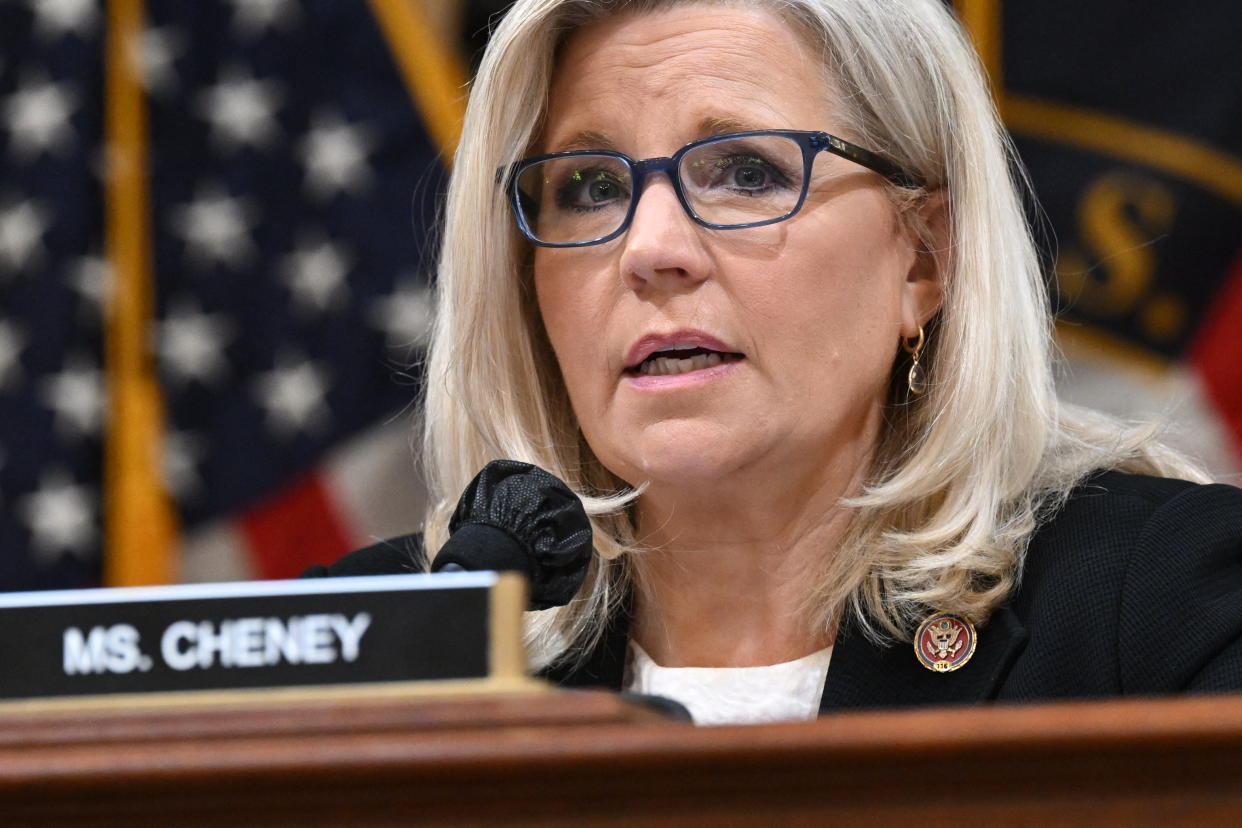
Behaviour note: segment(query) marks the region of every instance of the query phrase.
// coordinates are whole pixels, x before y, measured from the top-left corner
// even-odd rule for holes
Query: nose
[[[625,235],[619,264],[623,283],[631,290],[639,292],[655,289],[672,290],[687,290],[705,280],[710,274],[710,258],[704,245],[700,228],[684,210],[669,179],[661,174],[652,174],[645,183],[629,227]]]

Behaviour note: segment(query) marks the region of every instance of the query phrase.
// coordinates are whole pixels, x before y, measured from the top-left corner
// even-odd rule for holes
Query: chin
[[[709,486],[719,482],[722,477],[747,465],[747,456],[754,453],[754,429],[743,429],[746,439],[742,440],[738,430],[723,428],[718,424],[676,420],[660,422],[642,429],[632,440],[613,445],[616,474],[634,485],[649,482],[657,486],[674,485]]]

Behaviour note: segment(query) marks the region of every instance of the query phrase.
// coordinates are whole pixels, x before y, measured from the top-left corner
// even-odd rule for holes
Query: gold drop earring
[[[919,362],[920,353],[925,343],[925,339],[923,327],[919,326],[917,341],[911,345],[910,338],[902,337],[901,342],[903,348],[911,357],[912,364],[909,370],[907,379],[909,392],[915,396],[921,396],[927,391],[927,383],[925,371]]]

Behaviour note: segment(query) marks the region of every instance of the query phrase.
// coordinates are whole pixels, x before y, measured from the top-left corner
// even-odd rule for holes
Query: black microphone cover
[[[432,569],[439,572],[452,563],[466,570],[521,571],[530,581],[530,606],[536,610],[565,605],[573,598],[584,580],[593,551],[591,525],[580,500],[559,478],[536,466],[511,460],[499,460],[489,463],[466,487],[449,522],[450,538],[436,555]]]

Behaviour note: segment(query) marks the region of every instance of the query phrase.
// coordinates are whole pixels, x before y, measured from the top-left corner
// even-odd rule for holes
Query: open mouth
[[[740,361],[745,356],[739,353],[723,352],[701,347],[686,347],[661,350],[652,353],[637,365],[626,369],[627,374],[633,376],[665,376],[683,374],[714,367],[723,363]]]

